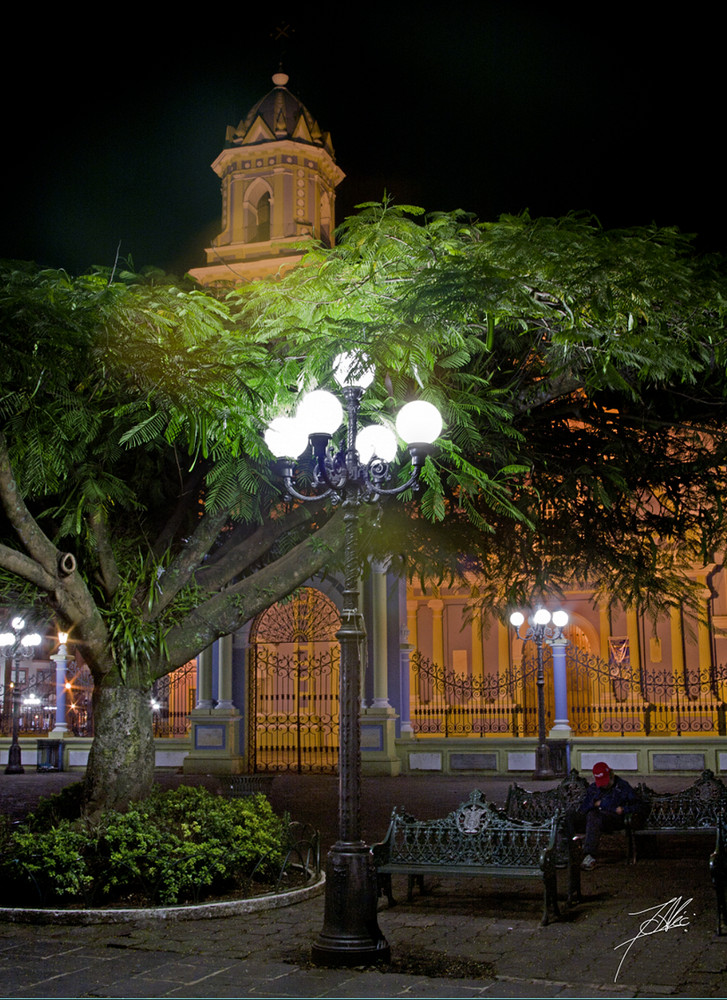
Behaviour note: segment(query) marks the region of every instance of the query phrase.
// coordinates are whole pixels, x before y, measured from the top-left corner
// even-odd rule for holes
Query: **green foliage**
[[[669,604],[690,591],[685,568],[727,545],[721,499],[727,487],[725,276],[723,261],[695,257],[688,239],[674,230],[652,227],[608,232],[589,216],[533,220],[526,214],[483,223],[462,212],[433,214],[385,203],[365,205],[341,226],[335,248],[319,248],[282,279],[257,282],[217,296],[159,276],[97,273],[78,278],[12,263],[1,268],[0,319],[8,346],[0,376],[0,418],[17,484],[37,524],[53,542],[74,553],[93,600],[94,650],[87,653],[97,677],[113,670],[129,683],[145,682],[179,665],[219,634],[242,623],[257,571],[283,558],[326,523],[330,511],[292,527],[261,443],[264,424],[276,411],[291,411],[301,388],[331,384],[331,357],[345,349],[376,366],[377,380],[364,396],[362,419],[389,422],[403,402],[415,396],[437,403],[446,422],[438,453],[426,462],[416,505],[408,492],[385,513],[399,528],[365,540],[366,549],[396,538],[410,558],[410,571],[439,574],[479,571],[487,580],[482,599],[498,604],[582,582],[628,604]],[[272,602],[302,581],[282,571],[267,588]],[[9,590],[18,571],[0,557],[0,585]],[[261,526],[269,533],[247,560],[242,551]],[[24,546],[0,524],[0,540],[13,550]],[[395,482],[407,480],[406,456],[392,469]],[[77,604],[70,601],[69,623],[81,632]],[[218,514],[223,520],[209,536],[198,537]],[[660,542],[655,552],[642,542],[645,535]]]
[[[33,830],[45,831],[57,825],[63,820],[74,821],[79,819],[83,810],[84,786],[82,780],[64,787],[61,791],[42,798],[39,802],[35,810],[26,820],[26,825]]]
[[[86,833],[75,829],[66,820],[46,831],[20,829],[13,834],[2,860],[3,882],[8,892],[8,905],[36,905],[40,901],[67,903],[73,901],[83,902],[88,899],[94,880],[89,869],[87,857],[89,839]]]
[[[0,868],[6,905],[21,902],[24,906],[32,896],[44,904],[81,903],[99,905],[122,902],[172,905],[247,885],[251,877],[275,872],[282,860],[283,826],[263,795],[237,799],[220,798],[201,788],[183,786],[173,791],[157,791],[123,813],[108,810],[93,824],[56,816],[73,808],[69,798],[42,805],[24,828],[6,835]]]
[[[688,238],[672,229],[644,228],[606,232],[592,217],[573,215],[560,219],[503,216],[498,222],[480,223],[463,213],[416,216],[386,204],[370,204],[341,227],[337,247],[311,256],[311,265],[291,273],[277,288],[260,284],[239,293],[258,330],[293,356],[304,356],[310,382],[325,377],[332,342],[373,359],[379,379],[365,397],[370,416],[390,416],[403,398],[419,395],[434,401],[445,415],[446,433],[435,462],[427,464],[418,516],[388,508],[389,528],[365,538],[365,551],[396,543],[407,556],[409,571],[454,576],[465,569],[483,574],[482,599],[492,606],[527,601],[560,587],[583,583],[622,603],[657,608],[691,595],[688,565],[707,561],[726,542],[720,501],[727,488],[725,262],[695,257]],[[645,536],[657,540],[656,548],[642,544]]]

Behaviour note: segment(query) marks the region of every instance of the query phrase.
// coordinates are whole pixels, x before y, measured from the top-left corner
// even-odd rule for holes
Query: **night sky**
[[[338,222],[361,201],[380,199],[385,188],[397,202],[419,204],[430,210],[466,209],[485,219],[528,208],[533,215],[558,215],[570,210],[590,210],[608,227],[652,222],[698,233],[701,250],[725,250],[723,29],[699,4],[684,5],[680,18],[651,3],[595,5],[513,2],[452,3],[431,11],[394,0],[388,5],[325,5],[329,15],[278,5],[261,14],[244,4],[197,10],[194,20],[132,8],[99,14],[99,23],[52,14],[36,25],[37,11],[16,29],[22,70],[3,60],[6,200],[0,256],[32,259],[77,273],[95,264],[112,265],[117,249],[137,267],[153,264],[178,273],[203,262],[203,248],[219,230],[219,182],[209,165],[223,147],[226,125],[234,125],[272,86],[271,77],[281,58],[291,89],[332,136],[338,163],[348,176],[338,190]],[[277,25],[292,26],[282,42],[271,37]]]

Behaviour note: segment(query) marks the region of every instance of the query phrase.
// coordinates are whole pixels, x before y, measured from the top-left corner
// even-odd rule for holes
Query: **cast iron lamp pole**
[[[380,424],[357,430],[362,394],[374,377],[370,371],[360,372],[360,378],[350,377],[356,363],[351,356],[338,356],[334,374],[341,387],[347,413],[346,445],[336,452],[329,444],[341,421],[341,405],[333,394],[318,390],[303,397],[296,418],[275,418],[264,437],[272,453],[280,459],[280,469],[289,496],[300,501],[318,501],[326,497],[342,505],[344,521],[344,588],[341,630],[337,634],[340,643],[339,838],[327,856],[324,926],[312,949],[313,961],[320,965],[346,966],[389,961],[390,947],[378,926],[376,873],[371,850],[360,837],[361,762],[359,717],[361,664],[359,649],[364,636],[358,602],[359,559],[357,552],[357,522],[361,502],[377,502],[384,496],[418,488],[421,468],[442,428],[441,416],[433,405],[419,400],[403,407],[395,423],[400,437],[407,443],[413,469],[407,482],[395,488],[384,488],[397,448],[395,434]],[[294,486],[294,456],[302,454],[310,444],[313,460],[313,495],[300,493]]]
[[[19,742],[19,718],[20,696],[18,679],[19,659],[31,657],[33,648],[41,643],[42,637],[36,633],[21,633],[25,626],[25,621],[18,616],[11,620],[12,632],[0,633],[0,646],[6,650],[5,657],[11,659],[13,664],[12,725],[12,738],[8,756],[8,762],[5,770],[6,774],[23,774],[21,748]]]
[[[528,628],[524,636],[520,634],[520,629],[526,618],[519,610],[510,614],[510,621],[514,628],[517,636],[524,642],[530,640],[534,641],[537,653],[537,690],[538,712],[538,745],[536,751],[535,769],[533,775],[533,780],[543,780],[557,777],[551,767],[549,751],[546,741],[544,687],[543,642],[564,638],[562,630],[568,623],[568,614],[562,610],[556,610],[552,615],[547,609],[540,607],[528,620]]]

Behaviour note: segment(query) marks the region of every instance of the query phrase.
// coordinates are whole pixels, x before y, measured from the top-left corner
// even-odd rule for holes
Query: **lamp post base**
[[[21,748],[19,744],[10,744],[8,755],[8,762],[5,770],[5,774],[21,774],[25,773],[21,761]]]
[[[311,952],[313,962],[318,965],[331,967],[352,966],[389,962],[390,948],[377,923],[377,895],[376,872],[370,849],[361,841],[351,843],[338,841],[327,855],[324,926]]]
[[[551,765],[549,748],[544,744],[539,744],[535,753],[535,769],[533,773],[533,780],[545,780],[554,779],[558,776]]]

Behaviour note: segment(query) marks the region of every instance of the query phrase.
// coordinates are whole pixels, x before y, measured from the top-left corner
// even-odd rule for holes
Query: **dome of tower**
[[[315,119],[303,104],[287,87],[289,76],[280,70],[273,75],[274,88],[255,104],[235,128],[228,128],[227,139],[227,146],[248,146],[280,139],[286,139],[323,147],[332,152],[329,135],[323,132]]]

